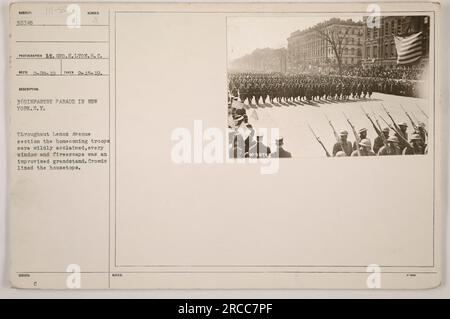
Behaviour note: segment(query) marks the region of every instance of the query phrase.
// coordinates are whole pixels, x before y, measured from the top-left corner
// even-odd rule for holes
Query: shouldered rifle
[[[418,131],[418,127],[412,118],[402,105],[400,103],[400,105],[406,116],[407,116],[411,123],[413,128],[414,128],[415,131]]]
[[[365,115],[371,123],[373,125],[374,129],[379,137],[380,135],[381,137],[382,133],[381,129],[380,129],[376,126],[374,122],[369,115],[364,109],[361,105],[361,109]]]
[[[408,142],[406,138],[401,134],[399,130],[398,130],[387,122],[381,115],[380,117],[386,124],[391,129],[396,133],[398,138],[403,141],[408,148],[413,149],[412,145]]]
[[[332,129],[334,135],[337,141],[338,143],[340,139],[338,134],[334,126],[331,121],[327,116],[325,113],[324,115],[327,120],[329,124]]]
[[[310,125],[308,123],[308,126],[313,135],[318,142],[322,147],[324,150],[327,157],[331,157],[330,153],[327,150],[323,143],[320,139],[315,133]]]
[[[377,132],[379,137],[381,137],[382,140],[384,145],[386,146],[388,143],[387,144],[387,139],[384,133],[376,115],[374,111],[373,113],[374,113],[373,115],[375,119],[376,125],[377,129],[378,128]],[[372,119],[371,121],[372,123],[375,127],[375,123],[374,125]]]
[[[375,119],[375,123],[376,121],[377,126],[382,133],[382,128],[378,120],[377,116],[374,111],[372,107],[371,111],[372,109],[373,116]]]
[[[345,153],[346,153],[344,147],[338,134],[334,126],[331,121],[327,116],[325,113],[324,115],[327,120],[329,124],[332,129],[334,135],[336,139],[337,143],[339,143],[341,147],[341,150]]]
[[[361,142],[359,135],[358,135],[354,126],[344,112],[343,113],[343,114],[346,119],[346,120],[350,126],[354,135],[357,146],[358,157],[359,156],[361,156],[359,142],[360,144],[360,140]]]
[[[396,130],[400,132],[401,131],[397,124],[393,118],[390,113],[382,103],[381,104],[381,105],[383,109],[391,120]]]

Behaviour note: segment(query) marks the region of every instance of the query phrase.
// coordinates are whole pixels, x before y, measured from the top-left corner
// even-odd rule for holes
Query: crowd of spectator
[[[423,75],[424,69],[418,66],[405,66],[399,65],[385,66],[376,65],[367,67],[357,66],[343,66],[342,71],[342,75],[345,76],[370,77],[391,79],[402,80],[423,80]],[[332,69],[328,74],[338,74],[338,69]]]

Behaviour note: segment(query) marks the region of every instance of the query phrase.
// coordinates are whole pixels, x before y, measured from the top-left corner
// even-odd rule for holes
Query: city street
[[[251,106],[245,105],[250,124],[257,130],[261,129],[279,128],[280,135],[284,137],[285,149],[292,153],[292,157],[322,157],[326,156],[324,151],[309,129],[308,124],[310,125],[330,153],[336,140],[331,127],[328,122],[327,116],[338,132],[346,129],[349,133],[348,138],[352,143],[355,139],[351,128],[345,118],[344,113],[350,120],[357,130],[364,127],[368,129],[368,136],[373,144],[376,134],[372,125],[363,112],[362,107],[374,121],[376,117],[382,128],[387,126],[380,117],[381,115],[389,124],[393,124],[383,109],[381,103],[387,108],[396,122],[407,122],[409,136],[413,131],[411,123],[402,108],[406,110],[415,122],[420,121],[425,123],[428,131],[429,129],[428,118],[419,110],[419,106],[426,115],[430,114],[428,100],[417,98],[392,95],[378,93],[374,93],[371,99],[366,99],[343,101],[313,101],[309,104],[304,101],[300,102],[278,103],[271,104],[267,103],[256,106],[254,100]]]

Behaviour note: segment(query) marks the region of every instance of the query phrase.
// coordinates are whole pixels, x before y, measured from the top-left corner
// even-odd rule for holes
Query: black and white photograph
[[[234,158],[268,158],[383,156],[392,155],[427,155],[430,150],[430,71],[429,67],[430,41],[430,16],[414,16],[284,17],[261,16],[233,17],[227,18],[228,101],[229,157]],[[278,136],[270,136],[264,133],[273,128],[278,130]]]

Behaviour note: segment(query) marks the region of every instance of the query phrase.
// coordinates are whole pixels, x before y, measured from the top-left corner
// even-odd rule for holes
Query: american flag
[[[397,53],[397,64],[410,64],[417,61],[421,58],[422,54],[422,31],[405,37],[394,36]]]

